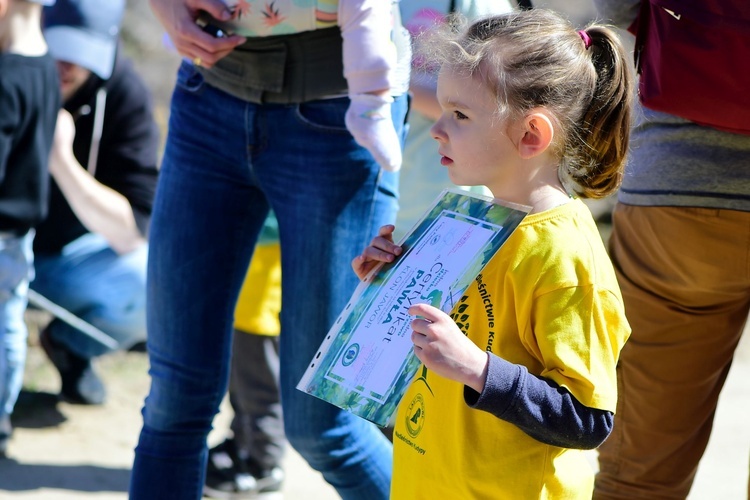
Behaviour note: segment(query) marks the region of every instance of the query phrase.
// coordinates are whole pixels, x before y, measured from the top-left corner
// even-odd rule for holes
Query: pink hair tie
[[[581,30],[577,32],[583,41],[586,49],[588,50],[592,44],[592,40],[588,33],[584,30]]]

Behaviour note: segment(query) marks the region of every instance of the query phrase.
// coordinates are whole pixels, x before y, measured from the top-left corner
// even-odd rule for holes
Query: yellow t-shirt
[[[280,334],[281,282],[280,243],[276,241],[271,243],[257,245],[235,307],[235,318],[234,325],[235,329],[248,333],[260,335],[276,336]]]
[[[527,216],[451,312],[455,322],[474,343],[512,363],[524,365],[530,373],[547,378],[568,389],[583,405],[614,412],[616,404],[616,365],[620,351],[630,332],[615,274],[589,210],[581,201],[576,200],[542,213]],[[394,468],[391,499],[591,499],[594,475],[582,451],[555,447],[537,441],[515,426],[488,413],[468,407],[463,398],[464,385],[421,369],[399,405],[394,428]]]

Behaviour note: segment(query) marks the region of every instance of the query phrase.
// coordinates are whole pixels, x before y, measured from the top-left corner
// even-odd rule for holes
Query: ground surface
[[[32,331],[25,387],[14,417],[16,431],[10,446],[11,460],[0,460],[0,499],[68,500],[79,499],[125,500],[134,448],[141,425],[140,408],[148,387],[147,360],[145,353],[120,353],[101,359],[96,367],[106,380],[109,396],[107,403],[100,407],[85,407],[59,402],[55,395],[59,388],[59,379],[55,370],[46,359]],[[750,337],[746,334],[721,397],[713,435],[689,500],[741,500],[746,498],[750,436],[747,416],[750,411]],[[285,499],[325,500],[338,498],[331,487],[296,454],[290,450],[284,463],[288,478],[283,493]],[[222,439],[231,414],[226,405],[214,424],[215,430],[209,440],[213,445]],[[595,467],[595,455],[591,454],[592,463]]]
[[[54,500],[91,498],[125,500],[135,446],[141,424],[140,408],[148,389],[147,354],[136,352],[120,353],[103,358],[96,365],[105,380],[109,396],[105,405],[98,407],[77,406],[58,401],[59,376],[42,351],[32,329],[24,388],[13,418],[15,433],[11,442],[8,460],[0,460],[0,500],[15,498]],[[314,500],[337,498],[331,487],[297,455],[290,451],[284,464],[290,479],[285,483],[284,498]],[[216,430],[209,438],[211,445],[221,442],[232,412],[226,404],[215,423]]]

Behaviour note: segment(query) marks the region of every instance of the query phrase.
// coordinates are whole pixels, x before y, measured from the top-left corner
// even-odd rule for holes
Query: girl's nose
[[[437,120],[430,129],[431,137],[439,142],[445,141],[446,137],[441,124],[441,119]]]

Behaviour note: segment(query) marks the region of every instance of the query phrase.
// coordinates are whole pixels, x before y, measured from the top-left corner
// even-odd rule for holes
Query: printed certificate
[[[409,307],[417,303],[429,303],[449,313],[465,290],[529,211],[529,207],[513,205],[462,191],[445,190],[402,243],[405,252],[394,262],[378,267],[362,282],[328,334],[297,387],[303,391],[327,401],[382,426],[387,425],[407,387],[420,365],[412,349]]]

